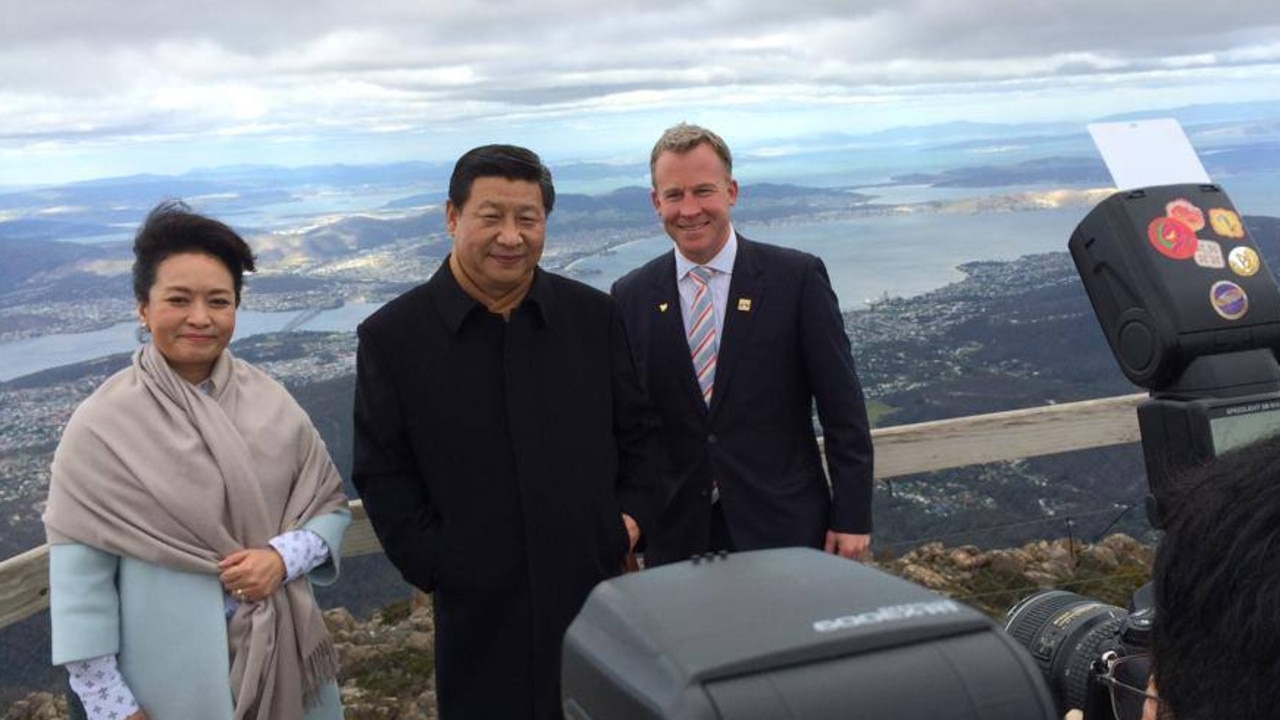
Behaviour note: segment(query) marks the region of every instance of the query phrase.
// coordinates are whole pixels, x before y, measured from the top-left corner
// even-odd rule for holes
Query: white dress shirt
[[[729,231],[729,239],[717,254],[703,266],[715,270],[708,283],[712,296],[713,312],[717,342],[722,338],[725,313],[728,300],[732,272],[738,247],[735,230],[730,226]],[[687,334],[690,328],[692,303],[697,289],[697,283],[690,275],[690,271],[698,265],[681,254],[678,247],[675,251],[677,288],[679,293],[683,323]]]

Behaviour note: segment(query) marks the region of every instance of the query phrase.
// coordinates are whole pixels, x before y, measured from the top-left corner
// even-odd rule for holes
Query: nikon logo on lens
[[[1124,609],[1066,591],[1048,590],[1031,595],[1013,606],[1007,613],[1005,629],[1017,642],[1030,651],[1045,676],[1061,714],[1070,709],[1082,709],[1089,720],[1115,717],[1110,689],[1101,679],[1105,665],[1102,657],[1114,658],[1145,654],[1149,646],[1151,613],[1148,608],[1131,614]]]

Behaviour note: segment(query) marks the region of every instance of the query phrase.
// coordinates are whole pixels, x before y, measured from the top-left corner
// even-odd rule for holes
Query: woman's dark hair
[[[452,173],[449,188],[449,199],[456,208],[462,208],[469,199],[474,181],[483,177],[499,177],[509,180],[535,182],[540,189],[544,211],[548,216],[553,210],[555,199],[555,192],[550,171],[542,162],[537,154],[525,148],[512,145],[495,144],[477,147],[469,151],[459,158]]]
[[[244,272],[255,271],[255,258],[250,248],[243,238],[224,223],[196,213],[185,203],[177,200],[167,200],[156,206],[149,214],[135,236],[133,248],[135,259],[132,270],[133,286],[136,299],[140,302],[145,302],[155,281],[158,266],[170,256],[187,253],[202,253],[216,258],[226,267],[233,279],[236,305],[240,303]]]

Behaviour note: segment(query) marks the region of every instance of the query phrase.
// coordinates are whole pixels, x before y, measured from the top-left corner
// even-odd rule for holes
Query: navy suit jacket
[[[662,420],[665,445],[664,504],[657,524],[647,529],[646,564],[654,565],[682,560],[708,549],[712,480],[719,483],[722,507],[731,536],[738,550],[793,546],[821,547],[828,529],[849,533],[871,533],[872,447],[864,400],[838,304],[822,260],[810,254],[738,238],[738,247],[723,324],[711,406],[705,405],[695,379],[681,314],[673,250],[628,274],[614,285],[640,376]],[[828,475],[823,472],[812,416],[815,401],[824,436]]]

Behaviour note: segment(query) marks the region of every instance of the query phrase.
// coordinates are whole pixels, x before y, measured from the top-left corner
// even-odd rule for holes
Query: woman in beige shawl
[[[180,203],[165,203],[153,210],[135,239],[134,289],[142,322],[151,337],[127,368],[109,378],[72,416],[54,457],[46,522],[49,543],[53,663],[65,666],[90,718],[150,718],[154,720],[313,719],[342,717],[336,685],[336,655],[309,583],[331,583],[337,576],[341,537],[350,517],[339,477],[310,419],[279,384],[228,352],[245,272],[254,270],[254,258],[245,241],[223,223],[196,214]]]

